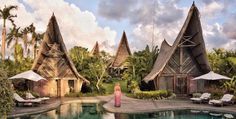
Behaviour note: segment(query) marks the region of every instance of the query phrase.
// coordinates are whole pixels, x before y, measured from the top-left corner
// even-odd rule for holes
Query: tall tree
[[[17,28],[14,24],[14,26],[11,30],[10,28],[10,33],[7,34],[7,47],[8,47],[14,42],[13,46],[14,50],[14,57],[16,62],[17,62],[23,58],[23,50],[21,46],[21,44],[19,44],[19,40],[22,36],[22,34],[20,32],[20,27]]]
[[[38,45],[42,40],[44,35],[44,33],[36,33],[36,28],[33,24],[33,22],[29,27],[28,29],[31,34],[32,34],[32,38],[30,42],[30,43],[33,47],[33,57],[35,60],[36,57]]]
[[[29,53],[28,48],[29,41],[28,40],[28,35],[29,31],[27,26],[26,28],[22,29],[21,31],[23,43],[24,49],[24,55],[25,53],[27,57]]]
[[[6,35],[6,21],[9,20],[13,25],[14,23],[14,22],[13,18],[17,16],[16,15],[12,15],[10,12],[14,9],[17,9],[17,6],[15,6],[9,5],[11,6],[6,6],[2,9],[0,9],[0,19],[3,19],[3,23],[2,36],[2,49],[1,47],[2,60],[5,60],[5,51]]]

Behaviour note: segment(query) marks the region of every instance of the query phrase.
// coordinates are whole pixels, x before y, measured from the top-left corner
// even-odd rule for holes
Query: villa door
[[[56,79],[57,85],[57,97],[61,97],[61,80],[59,78],[57,81]]]
[[[175,93],[178,94],[187,94],[187,78],[185,77],[177,77],[175,80]]]

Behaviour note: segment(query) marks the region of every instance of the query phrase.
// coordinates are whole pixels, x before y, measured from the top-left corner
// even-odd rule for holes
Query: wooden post
[[[173,81],[174,80],[173,92],[175,93],[176,89],[176,75],[172,76],[174,77]]]
[[[182,70],[183,60],[183,47],[180,47],[180,73],[182,73],[182,72],[183,68]]]

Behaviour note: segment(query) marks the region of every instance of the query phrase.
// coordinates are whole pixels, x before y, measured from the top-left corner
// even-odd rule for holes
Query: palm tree
[[[33,26],[33,22],[29,27],[29,32],[31,32],[32,36],[32,38],[30,42],[31,45],[32,43],[33,49],[33,58],[35,59],[36,58],[37,50],[38,46],[37,45],[42,41],[44,34],[45,33],[36,33],[36,29],[34,25]]]
[[[12,44],[13,40],[15,42],[13,46],[14,50],[14,57],[16,62],[18,62],[19,58],[18,59],[19,55],[23,55],[23,52],[20,50],[23,49],[18,46],[21,44],[18,44],[19,40],[20,37],[21,39],[22,35],[20,32],[20,27],[17,28],[14,24],[14,26],[11,30],[10,28],[10,33],[7,34],[7,47],[8,47]]]
[[[2,9],[0,9],[0,19],[3,19],[3,23],[2,36],[2,51],[1,49],[2,56],[2,60],[5,60],[5,49],[6,35],[6,21],[9,20],[13,25],[14,23],[14,22],[13,18],[17,16],[16,15],[12,15],[10,12],[11,10],[16,9],[17,9],[17,6],[15,6],[9,5],[11,6],[6,6]]]
[[[27,57],[29,54],[28,47],[29,41],[28,40],[28,36],[29,30],[28,29],[30,28],[27,27],[22,30],[21,31],[24,48],[24,52],[26,52],[23,54],[26,54]]]

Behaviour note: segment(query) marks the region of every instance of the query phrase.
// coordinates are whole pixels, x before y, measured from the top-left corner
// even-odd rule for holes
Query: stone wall
[[[68,80],[64,79],[54,80],[56,79],[50,79],[48,80],[41,81],[37,82],[34,82],[33,87],[33,89],[32,90],[36,92],[41,96],[55,97],[59,96],[63,97],[70,92],[69,83],[68,85]],[[81,90],[82,85],[83,81],[81,80],[74,80],[74,86],[73,88],[75,92],[80,92]]]

